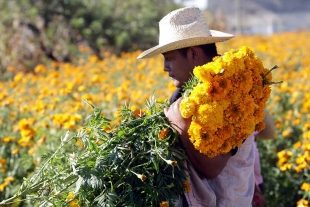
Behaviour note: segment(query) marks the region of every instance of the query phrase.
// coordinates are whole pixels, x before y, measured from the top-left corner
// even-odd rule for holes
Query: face
[[[173,81],[174,82],[174,86],[178,88],[182,87],[183,84],[191,78],[191,75],[194,67],[191,63],[190,59],[187,55],[187,57],[182,56],[180,52],[176,50],[174,50],[164,53],[163,52],[164,60],[164,71],[167,72]]]

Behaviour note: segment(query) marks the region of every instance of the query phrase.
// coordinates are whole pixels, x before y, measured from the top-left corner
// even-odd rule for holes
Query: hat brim
[[[147,50],[141,53],[137,58],[137,59],[150,58],[155,56],[156,55],[164,53],[170,51],[174,50],[188,47],[201,45],[214,43],[221,42],[228,40],[234,37],[234,35],[214,30],[210,30],[212,36],[198,37],[184,39],[176,41],[166,44],[162,45],[158,45]]]

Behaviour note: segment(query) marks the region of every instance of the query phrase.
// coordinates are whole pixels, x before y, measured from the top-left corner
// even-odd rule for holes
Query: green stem
[[[53,157],[55,157],[58,152],[63,146],[74,138],[75,137],[71,137],[70,139],[64,142],[61,142],[60,146],[59,146],[53,154],[53,155],[48,158],[40,169],[39,172],[34,175],[34,177],[32,177],[29,181],[31,182],[33,180],[37,180],[37,178],[41,173],[45,167]]]
[[[36,185],[31,186],[20,193],[16,194],[12,197],[6,200],[1,201],[0,205],[1,204],[9,204],[17,202],[18,202],[21,200],[13,202],[13,200],[17,198],[22,197],[31,193],[36,192],[41,188],[45,181],[41,181],[41,182],[34,184]],[[66,186],[66,188],[61,190],[59,193],[66,189],[68,187],[72,185],[72,184],[77,181],[72,182],[70,181],[77,180],[75,179],[79,177],[76,175],[72,174],[67,177],[67,178],[63,180],[63,183],[71,182],[70,184]],[[55,179],[56,176],[48,180],[48,182]],[[26,199],[28,200],[32,200],[37,198],[35,197],[34,198]],[[40,198],[42,197],[41,195]]]
[[[13,200],[19,197],[21,197],[34,192],[38,191],[42,186],[46,180],[44,180],[42,181],[37,183],[32,186],[28,187],[27,186],[25,190],[16,194],[12,197],[6,200],[1,201],[0,205],[1,204],[15,203],[13,202]],[[73,137],[66,141],[61,143],[61,144],[53,154],[43,165],[40,169],[39,172],[34,175],[30,178],[29,182],[34,182],[38,180],[38,177],[44,169],[50,160],[54,157],[55,157],[58,152],[63,146],[74,138],[75,137]],[[48,182],[53,179],[54,178],[50,179],[49,178]],[[67,180],[70,176],[65,180],[68,181],[68,180]],[[72,179],[68,179],[70,180]]]
[[[278,66],[276,65],[272,67],[263,77],[264,80],[266,76],[272,71],[278,68]]]
[[[1,205],[4,204],[9,204],[14,203],[13,200],[17,198],[21,197],[28,194],[39,190],[42,185],[42,182],[38,183],[35,185],[29,188],[18,194],[16,194],[12,197],[6,200],[1,201],[0,205],[1,203]],[[20,201],[15,201],[18,202]]]

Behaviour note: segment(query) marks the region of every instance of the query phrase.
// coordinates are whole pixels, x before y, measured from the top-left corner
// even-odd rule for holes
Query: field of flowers
[[[174,89],[172,83],[164,72],[161,56],[145,60],[137,60],[138,51],[124,54],[120,57],[107,53],[103,60],[88,54],[87,49],[80,47],[81,52],[85,55],[77,57],[71,64],[65,63],[52,63],[48,65],[38,65],[32,73],[24,73],[11,67],[0,78],[0,201],[14,195],[24,178],[32,173],[42,161],[42,155],[54,151],[67,131],[73,133],[83,126],[83,121],[92,109],[84,100],[100,108],[107,118],[113,118],[120,106],[126,103],[133,109],[141,109],[149,98],[153,95],[160,101],[167,100]],[[309,31],[277,34],[271,36],[238,36],[227,42],[218,44],[218,50],[220,54],[231,49],[235,49],[245,45],[249,46],[263,61],[266,68],[271,68],[276,64],[279,68],[273,71],[273,80],[284,82],[280,84],[271,86],[272,92],[267,108],[274,117],[277,128],[277,137],[269,140],[258,140],[258,145],[261,153],[262,171],[264,176],[268,206],[307,206],[310,199],[310,183],[308,162],[310,162],[310,82],[310,63],[308,47],[310,48]],[[17,206],[24,206],[21,201]]]

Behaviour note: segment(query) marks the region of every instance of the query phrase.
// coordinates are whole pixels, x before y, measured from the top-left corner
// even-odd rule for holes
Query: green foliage
[[[279,207],[296,206],[296,203],[303,197],[303,193],[300,188],[302,184],[306,179],[305,177],[307,173],[302,172],[296,172],[293,168],[289,170],[281,170],[281,167],[278,162],[279,162],[278,152],[285,150],[291,151],[295,143],[302,140],[303,133],[301,128],[302,124],[294,126],[293,122],[294,120],[293,116],[288,119],[287,115],[295,111],[299,111],[301,107],[301,103],[294,104],[290,104],[291,93],[286,92],[280,93],[275,90],[271,96],[271,99],[278,97],[282,98],[276,105],[272,105],[272,99],[267,107],[268,109],[273,114],[276,124],[280,124],[276,132],[276,136],[274,139],[266,140],[257,140],[257,145],[260,153],[261,169],[264,180],[265,192],[268,207],[279,206]],[[292,159],[293,164],[298,156],[303,153],[294,149]],[[306,121],[307,114],[302,114],[300,118],[301,121]],[[282,133],[289,128],[290,134],[286,135]]]
[[[184,90],[186,94],[182,95],[185,97],[188,97],[196,86],[202,82],[197,78],[197,77],[192,74],[191,78],[187,81],[183,87],[183,92]]]
[[[8,204],[16,202],[18,198],[30,205],[46,205],[62,206],[71,201],[73,198],[68,199],[69,192],[74,192],[74,197],[81,206],[158,206],[163,201],[169,202],[169,206],[174,206],[173,201],[181,196],[184,190],[184,182],[187,178],[184,163],[186,157],[180,141],[177,135],[169,125],[163,113],[163,109],[168,103],[158,103],[154,98],[147,102],[147,112],[142,113],[138,116],[125,105],[120,111],[121,120],[117,126],[111,127],[110,120],[101,115],[101,110],[93,106],[93,113],[87,117],[87,122],[83,130],[72,136],[68,133],[62,138],[60,146],[54,151],[44,156],[45,162],[34,173],[31,177],[24,180],[16,195],[0,203],[1,204]],[[170,133],[165,137],[159,138],[159,133],[166,128],[170,128]],[[76,151],[76,142],[83,142],[84,149]],[[111,129],[105,131],[106,127]]]
[[[136,0],[130,0],[126,1],[120,0],[96,0],[92,1],[86,0],[55,0],[51,1],[37,0],[26,0],[20,1],[5,0],[1,2],[0,29],[7,32],[0,34],[0,53],[2,57],[0,61],[0,68],[5,69],[8,65],[18,66],[20,70],[33,67],[46,59],[57,61],[70,61],[79,51],[77,46],[82,45],[90,47],[95,54],[100,57],[104,51],[111,51],[115,53],[125,52],[140,49],[145,49],[156,44],[158,39],[158,22],[165,14],[179,7],[171,0],[146,0],[142,1]]]
[[[267,206],[270,207],[277,206],[281,207],[296,206],[297,201],[299,200],[301,196],[300,187],[303,181],[301,178],[302,175],[298,174],[299,173],[292,174],[288,172],[283,172],[279,169],[278,162],[277,152],[283,149],[283,143],[286,143],[288,147],[293,144],[292,140],[288,140],[284,141],[280,136],[279,138],[270,140],[258,140],[257,143],[259,150],[260,154],[261,166],[262,173],[264,180],[265,194],[267,202]]]

